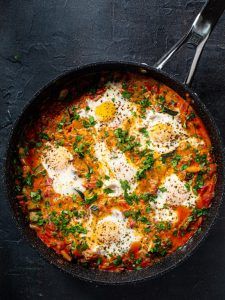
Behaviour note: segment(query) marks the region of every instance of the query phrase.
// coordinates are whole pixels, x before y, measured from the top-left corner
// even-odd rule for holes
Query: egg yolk
[[[120,237],[120,231],[118,225],[114,222],[110,221],[106,221],[101,223],[99,223],[97,228],[96,233],[97,240],[101,243],[107,244],[111,244],[113,242],[118,242]]]
[[[158,143],[162,144],[166,143],[171,140],[174,139],[173,127],[169,124],[161,124],[161,123],[152,127],[150,135],[153,142],[158,144]]]
[[[109,101],[107,101],[100,104],[100,105],[96,107],[95,112],[96,116],[98,117],[100,121],[109,121],[113,119],[116,112],[116,108],[113,102]]]

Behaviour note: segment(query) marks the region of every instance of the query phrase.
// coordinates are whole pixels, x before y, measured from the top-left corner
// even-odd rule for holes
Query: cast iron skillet
[[[206,235],[216,216],[220,204],[222,200],[224,180],[224,161],[221,141],[218,130],[211,115],[199,98],[188,86],[190,83],[199,58],[204,45],[217,21],[225,8],[225,0],[209,0],[197,17],[188,33],[153,67],[138,63],[112,62],[96,63],[76,68],[69,72],[57,78],[48,84],[38,92],[25,108],[13,127],[8,145],[5,168],[5,180],[10,204],[19,229],[21,229],[23,236],[27,238],[32,246],[38,250],[41,255],[51,263],[70,274],[81,279],[106,284],[118,284],[135,282],[155,277],[173,268],[190,255],[203,239]],[[30,120],[35,118],[41,106],[45,101],[49,101],[57,95],[61,89],[70,83],[78,84],[88,79],[90,83],[100,76],[101,72],[110,72],[115,71],[140,73],[144,73],[167,85],[173,89],[184,98],[188,92],[193,101],[192,105],[204,123],[209,133],[212,142],[215,158],[218,165],[218,180],[215,191],[215,195],[208,215],[202,227],[202,231],[195,234],[191,240],[181,249],[169,256],[163,259],[160,263],[142,270],[129,272],[117,273],[104,272],[97,270],[87,269],[75,263],[68,262],[64,260],[52,250],[46,247],[36,235],[34,231],[29,228],[28,223],[16,200],[14,190],[14,174],[13,159],[16,154],[17,145],[22,137],[24,127],[29,124]],[[196,51],[190,72],[184,84],[174,79],[169,75],[161,71],[161,69],[171,56],[185,43],[192,46]]]

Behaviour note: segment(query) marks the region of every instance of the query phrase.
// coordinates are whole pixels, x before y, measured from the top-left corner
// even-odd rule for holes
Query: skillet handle
[[[185,44],[190,45],[195,49],[194,57],[188,74],[186,80],[185,78],[184,84],[190,85],[193,77],[200,57],[205,44],[209,37],[214,27],[225,9],[225,0],[208,0],[194,21],[189,31],[157,62],[154,66],[157,69],[161,70],[163,67],[176,52]]]

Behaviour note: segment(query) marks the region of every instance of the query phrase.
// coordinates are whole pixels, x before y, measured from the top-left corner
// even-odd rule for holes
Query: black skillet
[[[217,128],[212,116],[196,94],[189,87],[192,78],[199,58],[202,50],[214,26],[225,9],[225,0],[209,0],[195,20],[190,30],[179,42],[152,67],[140,63],[112,62],[96,63],[76,68],[52,81],[37,93],[25,108],[13,127],[8,145],[5,168],[5,179],[8,197],[18,227],[22,232],[23,236],[28,239],[31,245],[39,251],[39,253],[51,263],[70,274],[81,279],[106,284],[118,284],[135,282],[155,277],[173,268],[190,255],[207,234],[216,216],[219,207],[222,201],[224,181],[224,160],[221,139]],[[113,273],[87,269],[73,262],[68,262],[64,260],[52,250],[46,247],[36,235],[34,231],[29,228],[28,223],[16,200],[14,190],[14,173],[13,160],[16,154],[17,145],[22,137],[23,130],[29,123],[33,119],[35,119],[42,104],[46,101],[52,101],[62,88],[70,84],[78,85],[85,81],[94,82],[104,71],[108,72],[117,71],[125,72],[144,73],[148,76],[152,77],[170,87],[183,97],[188,93],[193,100],[192,105],[205,124],[211,138],[215,158],[218,165],[218,180],[216,186],[215,193],[209,213],[202,227],[202,231],[195,234],[191,240],[181,249],[169,256],[161,260],[161,262],[151,267],[137,271],[118,273]],[[189,45],[195,49],[195,56],[188,76],[185,83],[181,83],[161,70],[164,65],[175,52],[185,44]]]

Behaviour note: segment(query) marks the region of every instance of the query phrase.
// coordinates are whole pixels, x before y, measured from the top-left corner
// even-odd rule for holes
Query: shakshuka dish
[[[213,197],[216,180],[216,165],[214,161],[210,139],[203,123],[191,106],[191,100],[187,95],[184,99],[167,86],[145,75],[112,73],[110,77],[102,75],[97,84],[81,91],[77,88],[76,84],[62,89],[54,100],[43,105],[37,118],[24,131],[24,135],[18,148],[18,158],[15,162],[16,177],[15,182],[17,197],[31,227],[42,241],[65,259],[93,268],[118,272],[124,270],[138,270],[154,264],[184,246],[187,242],[201,227]]]

